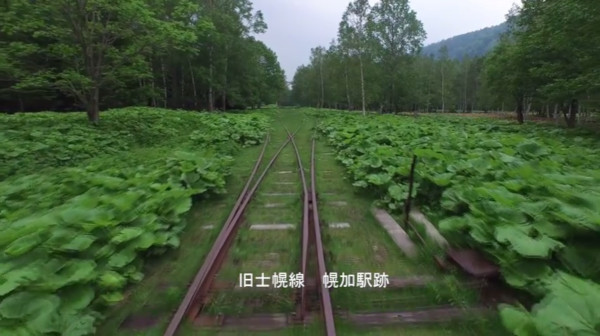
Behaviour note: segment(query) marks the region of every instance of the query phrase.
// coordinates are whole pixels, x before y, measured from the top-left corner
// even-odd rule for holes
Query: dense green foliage
[[[65,109],[77,110],[86,109],[91,121],[97,122],[99,109],[137,105],[148,105],[172,108],[205,109],[236,107],[253,107],[276,102],[285,87],[285,78],[275,53],[251,35],[263,33],[267,27],[260,11],[254,11],[250,0],[220,1],[169,0],[165,1],[145,0],[116,1],[112,0],[90,0],[86,1],[56,0],[31,1],[27,0],[8,0],[0,4],[0,83],[0,105],[11,111],[31,111]]]
[[[10,170],[2,173],[14,175],[0,183],[0,335],[34,335],[58,333],[65,335],[86,335],[92,333],[104,306],[123,300],[123,291],[127,284],[143,279],[143,259],[178,246],[180,234],[185,227],[184,215],[192,205],[192,196],[223,192],[235,147],[257,144],[263,139],[268,122],[264,115],[221,115],[136,108],[106,112],[104,129],[82,123],[84,115],[39,114],[2,117],[3,124],[0,134],[11,141],[10,150],[24,149],[17,154],[4,157]],[[221,131],[207,137],[215,126]],[[31,135],[29,130],[51,136]]]
[[[179,145],[179,135],[188,134],[190,139],[197,145],[218,147],[223,142],[234,140],[242,145],[252,145],[261,141],[262,131],[267,125],[264,119],[249,115],[220,115],[204,113],[192,113],[149,108],[128,108],[106,112],[106,119],[101,126],[91,127],[84,122],[85,117],[80,114],[70,114],[58,115],[54,113],[46,113],[7,115],[0,115],[0,141],[4,144],[0,150],[0,160],[4,163],[0,168],[0,178],[6,178],[13,175],[31,173],[49,167],[73,166],[84,160],[103,154],[109,154],[140,147]],[[173,113],[166,118],[166,113]]]
[[[538,336],[573,335],[591,336],[600,333],[600,292],[600,285],[570,275],[566,273],[559,272],[545,284],[548,293],[540,303],[534,306],[531,313],[526,312],[522,307],[517,308],[503,305],[501,309],[501,316],[505,326],[517,336]]]
[[[456,36],[425,46],[422,51],[423,55],[428,56],[432,55],[436,58],[440,56],[440,49],[446,47],[448,51],[448,56],[452,59],[460,60],[466,57],[482,57],[489,53],[497,44],[502,36],[508,29],[508,25],[505,21],[505,23]]]
[[[510,285],[527,291],[540,298],[545,296],[543,306],[555,296],[564,296],[564,286],[552,285],[558,271],[567,273],[574,277],[600,282],[600,262],[597,257],[600,252],[600,171],[597,166],[600,144],[596,139],[562,130],[531,126],[520,128],[501,122],[493,123],[489,121],[426,117],[416,118],[380,117],[369,119],[354,115],[336,115],[321,123],[318,128],[338,150],[338,159],[346,166],[355,186],[375,191],[390,209],[400,209],[408,193],[407,179],[413,154],[418,156],[414,191],[417,202],[439,220],[439,228],[453,244],[475,247],[485,252],[501,266],[503,277]],[[586,320],[580,322],[591,327],[600,324],[600,315],[580,312]],[[567,327],[568,319],[556,321],[557,327],[539,333],[545,335],[560,335],[559,327]],[[586,295],[599,295],[598,286],[590,283]]]

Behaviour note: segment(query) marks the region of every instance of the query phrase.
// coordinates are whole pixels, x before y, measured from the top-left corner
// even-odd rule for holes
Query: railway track
[[[301,267],[303,274],[307,274],[308,254],[310,243],[312,242],[316,250],[317,267],[318,271],[315,278],[316,288],[320,300],[322,317],[324,321],[326,334],[330,336],[336,335],[335,323],[330,293],[328,288],[322,285],[321,279],[322,274],[327,274],[327,268],[325,262],[325,254],[321,234],[321,225],[318,208],[316,181],[315,138],[312,139],[310,168],[311,178],[310,190],[308,189],[301,159],[299,151],[293,138],[289,133],[296,155],[303,187],[303,215],[302,238],[302,262]],[[300,298],[299,302],[300,318],[303,321],[307,314],[306,289],[304,286],[300,290]]]
[[[471,307],[455,307],[443,305],[411,310],[370,312],[351,312],[341,307],[333,305],[329,288],[323,285],[323,275],[328,274],[319,211],[319,203],[317,183],[316,139],[312,137],[310,160],[310,181],[308,181],[300,152],[295,140],[296,132],[292,133],[286,129],[287,139],[281,144],[265,166],[261,174],[257,175],[264,159],[266,149],[271,140],[268,135],[256,161],[253,170],[206,258],[169,323],[164,335],[169,336],[176,335],[186,317],[195,328],[229,328],[249,330],[273,330],[299,324],[304,325],[319,320],[326,335],[331,336],[336,335],[335,317],[356,325],[371,326],[381,326],[391,324],[434,323],[444,322],[475,314],[486,315],[491,311],[489,302]],[[243,223],[244,214],[254,195],[280,154],[290,143],[293,147],[302,189],[302,223],[299,242],[300,248],[300,263],[297,270],[304,275],[304,285],[295,289],[294,294],[295,311],[272,314],[254,314],[250,316],[235,317],[219,315],[213,316],[202,313],[214,291],[231,289],[231,286],[223,286],[215,281],[217,275],[222,266],[239,230]],[[425,287],[437,280],[433,277],[412,276],[391,278],[387,290]],[[483,291],[489,287],[486,280],[465,282],[464,287]],[[491,295],[494,304],[500,299]],[[395,306],[403,306],[400,300]],[[243,290],[259,290],[258,288]]]
[[[254,194],[284,148],[291,142],[293,146],[299,170],[303,193],[303,212],[301,246],[302,246],[300,272],[305,275],[309,273],[309,248],[314,246],[318,271],[313,274],[326,274],[326,270],[324,249],[320,234],[320,224],[316,196],[316,189],[314,149],[314,139],[312,148],[311,161],[311,188],[308,188],[300,153],[294,139],[296,132],[291,133],[286,129],[288,136],[286,140],[268,162],[261,175],[254,181],[259,168],[263,160],[266,148],[271,138],[267,138],[250,176],[247,181],[221,231],[177,310],[171,319],[164,335],[169,336],[175,335],[186,316],[193,321],[202,311],[216,276],[224,261],[228,251],[242,222],[242,217]],[[307,319],[309,306],[307,290],[315,291],[320,299],[322,313],[326,331],[328,336],[335,336],[335,326],[331,301],[328,288],[321,285],[319,275],[311,279],[314,285],[309,288],[302,286],[296,291],[296,304],[297,308],[293,323],[303,323]],[[257,324],[263,324],[267,328],[272,327],[277,328],[282,321],[274,316],[263,315],[251,317],[235,319],[231,324],[242,326],[251,326]],[[219,318],[217,324],[223,324],[223,317]]]
[[[217,237],[202,266],[196,275],[185,296],[171,320],[164,334],[170,336],[175,335],[185,316],[188,315],[191,319],[195,318],[201,309],[216,275],[225,258],[228,249],[231,245],[232,241],[239,226],[240,218],[253,193],[255,192],[262,179],[281,151],[289,143],[289,139],[278,150],[252,188],[250,187],[256,175],[264,157],[265,151],[270,141],[270,136],[266,137],[264,144],[250,176],[246,183],[221,231]]]

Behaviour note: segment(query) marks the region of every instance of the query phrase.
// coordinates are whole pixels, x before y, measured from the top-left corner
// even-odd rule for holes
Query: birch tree
[[[375,5],[370,13],[368,27],[369,34],[375,46],[376,54],[380,59],[387,71],[387,97],[388,105],[393,111],[398,111],[398,103],[397,98],[402,96],[402,92],[398,90],[400,79],[403,74],[402,66],[410,66],[411,56],[417,54],[421,48],[426,35],[423,25],[417,18],[415,11],[411,9],[407,0],[382,0]],[[404,72],[405,77],[407,72]]]
[[[344,14],[339,27],[338,35],[340,43],[350,56],[356,55],[359,59],[360,75],[362,110],[363,115],[366,115],[365,81],[364,70],[364,64],[363,60],[367,43],[367,24],[370,11],[370,6],[368,0],[355,0],[349,4]]]

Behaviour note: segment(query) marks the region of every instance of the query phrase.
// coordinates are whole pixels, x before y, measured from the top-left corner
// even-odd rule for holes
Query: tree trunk
[[[166,108],[167,108],[167,98],[168,100],[167,89],[166,70],[164,62],[164,59],[161,58],[161,68],[162,72],[163,88],[163,107]]]
[[[441,94],[442,98],[442,113],[446,112],[445,111],[445,84],[444,69],[442,64],[441,76],[442,74],[442,90]]]
[[[227,90],[226,86],[225,86],[222,93],[221,98],[222,110],[225,111],[227,110]],[[226,76],[225,75],[225,84],[227,80]]]
[[[364,117],[366,114],[366,101],[365,94],[364,75],[364,70],[362,58],[361,54],[359,54],[360,71],[361,79],[361,91],[362,107],[362,111]]]
[[[157,107],[157,105],[155,93],[155,77],[154,60],[153,57],[150,61],[152,78],[151,79],[152,97],[152,107]]]
[[[19,106],[19,110],[20,112],[24,112],[24,103],[23,99],[21,95],[18,95]]]
[[[181,68],[181,94],[180,107],[187,108],[186,104],[185,89],[185,75],[184,66],[182,63]]]
[[[212,58],[213,51],[213,47],[211,46],[209,50],[209,82],[208,103],[208,109],[211,113],[214,109],[214,102],[213,81],[213,56]]]
[[[517,120],[519,124],[523,124],[524,122],[524,99],[523,97],[519,97],[517,100],[517,107],[516,111],[517,115]]]
[[[474,81],[474,85],[473,89],[471,93],[471,99],[472,103],[471,110],[473,112],[477,111],[478,106],[479,108],[478,103],[479,103],[477,97],[478,97],[477,92],[478,94],[478,81],[476,78]]]
[[[570,104],[569,107],[569,115],[567,119],[567,127],[572,128],[576,127],[576,119],[577,113],[579,109],[579,103],[577,99],[572,99]]]
[[[347,103],[347,108],[349,111],[352,110],[350,94],[349,89],[348,70],[347,65],[346,63],[344,67],[345,73],[345,84]]]
[[[170,98],[169,107],[174,108],[181,108],[181,96],[180,91],[178,85],[180,85],[179,76],[179,71],[176,65],[172,65],[174,66],[169,67],[167,74],[171,80],[169,90],[170,94]]]
[[[321,93],[320,108],[323,108],[324,106],[324,87],[323,68],[323,61],[322,59],[323,55],[321,54],[319,55],[320,71],[320,77]]]
[[[155,93],[155,84],[154,73],[152,76],[152,85],[151,83],[152,91],[152,107],[157,107],[157,105]]]
[[[426,107],[426,111],[424,112],[428,113],[430,111],[430,107],[431,91],[431,82],[428,80],[426,81],[427,85],[427,90]]]
[[[86,110],[89,122],[95,125],[97,125],[99,121],[99,87],[96,83],[92,89],[88,103],[86,107]]]
[[[464,87],[463,106],[463,113],[466,113],[467,109],[467,92],[468,72],[468,68],[466,62],[465,63],[465,72]]]
[[[227,74],[228,68],[228,59],[226,56],[225,61],[224,76],[224,80],[223,84],[224,84],[221,98],[222,100],[222,110],[225,111],[227,110],[227,82],[228,78]]]
[[[194,74],[190,59],[188,57],[188,63],[192,85],[193,95],[194,99],[193,106],[194,109],[197,109],[198,104],[197,91],[194,75]]]
[[[393,111],[395,115],[398,111],[395,96],[395,79],[396,78],[392,77],[391,90],[391,97],[390,95],[391,102],[391,106],[393,110]],[[392,73],[394,73],[393,71]]]
[[[561,108],[565,122],[566,125],[569,126],[569,117],[568,117],[570,110],[570,105],[564,105],[562,102],[561,104]]]

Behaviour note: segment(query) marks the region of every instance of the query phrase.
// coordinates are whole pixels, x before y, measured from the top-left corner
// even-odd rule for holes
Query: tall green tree
[[[561,105],[566,124],[570,127],[574,127],[582,98],[600,89],[600,61],[598,54],[597,46],[600,41],[600,7],[597,2],[586,0],[567,0],[563,1],[524,1],[524,9],[534,12],[535,19],[529,21],[524,13],[518,24],[523,28],[524,33],[518,36],[527,50],[534,54],[535,58],[530,63],[531,74],[539,83],[538,93],[554,101]]]
[[[338,37],[340,44],[348,57],[356,55],[359,61],[361,91],[362,111],[364,116],[366,113],[365,81],[364,70],[364,60],[368,42],[367,29],[367,25],[370,13],[370,6],[368,0],[356,0],[348,4],[339,26]],[[348,76],[346,71],[345,78]]]
[[[274,53],[250,35],[265,32],[266,26],[261,11],[254,11],[250,0],[134,0],[130,1],[98,0],[48,1],[11,0],[0,3],[0,75],[0,105],[9,110],[32,111],[50,109],[86,109],[91,122],[98,122],[100,109],[130,105],[148,105],[172,108],[209,109],[235,106],[241,108],[275,102],[284,88],[281,69]]]
[[[10,2],[10,11],[3,15],[3,21],[6,25],[3,31],[10,36],[16,34],[34,36],[26,42],[17,41],[13,43],[30,49],[29,55],[46,55],[50,62],[61,65],[58,69],[54,67],[40,67],[24,72],[15,88],[25,88],[39,86],[53,86],[74,97],[84,105],[90,121],[96,123],[99,117],[100,92],[106,85],[108,80],[119,72],[134,72],[134,76],[147,76],[146,68],[138,66],[145,61],[141,55],[145,49],[150,47],[148,31],[161,29],[159,21],[155,20],[150,9],[143,0],[124,1],[106,0],[43,0],[32,2],[23,0]],[[9,50],[9,55],[17,56]]]
[[[525,99],[533,94],[533,87],[534,83],[529,73],[528,62],[528,56],[524,50],[516,42],[504,39],[488,58],[487,63],[487,74],[491,88],[501,94],[509,95],[514,99],[516,107],[517,121],[522,124],[524,120]]]
[[[372,9],[369,22],[369,33],[374,45],[375,54],[387,71],[387,104],[393,111],[398,111],[399,103],[397,98],[405,95],[405,87],[399,84],[408,72],[402,67],[411,67],[412,56],[418,53],[426,36],[422,23],[417,19],[416,12],[410,8],[408,0],[381,0]]]
[[[600,82],[598,78],[600,63],[595,45],[600,44],[600,7],[597,2],[588,0],[568,0],[564,1],[546,0],[523,0],[523,7],[514,7],[508,17],[511,26],[510,35],[494,50],[487,63],[487,71],[490,85],[503,93],[509,92],[515,98],[518,122],[523,122],[526,102],[532,103],[536,100],[545,104],[552,102],[560,106],[568,127],[574,127],[581,100],[592,95],[597,95],[600,88]]]
[[[255,69],[255,71],[249,74],[248,80],[252,82],[247,85],[244,88],[252,100],[250,105],[259,109],[263,102],[277,102],[282,94],[286,89],[285,76],[284,72],[281,68],[274,52],[267,47],[262,41],[255,41],[249,46],[257,50],[248,52],[249,55],[254,55],[254,57],[246,58],[246,62],[238,62],[239,66],[244,66],[248,69]]]
[[[320,89],[320,95],[319,99],[318,108],[323,108],[325,104],[325,89],[324,84],[325,86],[324,77],[324,56],[325,52],[324,47],[319,46],[311,50],[311,62],[315,64],[318,72],[318,86]]]
[[[442,113],[446,111],[446,106],[447,88],[446,81],[447,77],[449,60],[448,53],[448,49],[445,45],[440,48],[439,52],[440,56],[440,64],[441,86],[441,99]]]

